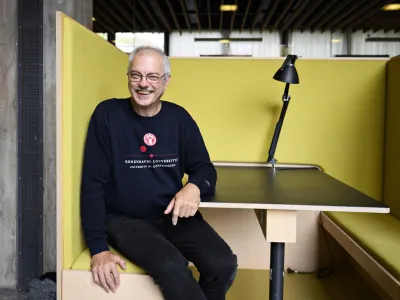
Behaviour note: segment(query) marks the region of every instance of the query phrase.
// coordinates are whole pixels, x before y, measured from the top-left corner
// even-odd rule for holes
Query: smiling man
[[[165,300],[223,300],[234,280],[237,268],[237,259],[227,244],[203,218],[198,209],[201,198],[215,194],[217,175],[196,122],[182,106],[161,99],[169,83],[171,75],[168,57],[159,49],[151,47],[138,47],[130,56],[127,73],[128,85],[131,97],[127,99],[111,99],[101,102],[95,109],[90,120],[84,153],[81,193],[81,216],[83,232],[92,257],[91,265],[94,281],[108,292],[115,292],[120,283],[117,264],[125,269],[125,262],[109,249],[109,245],[147,272],[159,286]],[[195,280],[188,266],[188,260],[196,266],[200,274],[199,283]],[[182,182],[183,174],[188,174],[188,182],[183,187]]]

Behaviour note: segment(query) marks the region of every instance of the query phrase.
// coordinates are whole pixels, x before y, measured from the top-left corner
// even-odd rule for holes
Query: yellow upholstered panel
[[[390,214],[362,213],[330,212],[325,212],[325,214],[329,216],[339,226],[376,260],[395,277],[400,281],[400,220]]]
[[[62,62],[62,71],[61,118],[62,136],[59,140],[61,144],[62,160],[62,191],[61,195],[62,209],[63,268],[70,268],[73,262],[86,249],[81,231],[79,202],[82,154],[89,118],[95,107],[102,100],[113,97],[126,97],[130,94],[127,89],[126,68],[129,57],[124,53],[100,37],[68,17],[63,17],[63,23]]]
[[[397,57],[390,60],[387,65],[387,95],[386,118],[385,156],[384,175],[384,203],[390,206],[392,214],[400,219],[400,161],[399,157],[400,151],[400,86],[399,82],[400,78],[400,57]]]
[[[275,157],[281,162],[313,163],[322,166],[328,174],[376,198],[381,200],[385,93],[385,60],[343,60],[339,59],[321,60],[300,59],[296,64],[300,77],[301,85],[291,85],[290,92],[292,99],[288,110]],[[282,63],[284,59],[171,58],[172,80],[163,99],[183,105],[193,116],[199,125],[213,161],[239,161],[266,162],[269,145],[282,104],[281,100],[284,84],[273,80],[272,76]],[[107,98],[128,96],[126,72],[128,56],[89,30],[66,17],[63,22],[62,39],[63,58],[58,62],[62,67],[62,77],[59,81],[61,110],[62,136],[58,136],[62,158],[61,177],[58,181],[61,191],[62,214],[63,268],[69,268],[86,247],[83,242],[80,225],[79,194],[83,146],[89,118],[96,104]]]
[[[343,59],[300,59],[295,63],[300,79],[300,85],[290,85],[291,98],[275,156],[279,162],[310,163],[321,165],[326,173],[380,200],[382,191],[382,165],[383,159],[386,65],[387,60]],[[267,160],[269,147],[282,105],[282,96],[285,84],[271,79],[285,59],[220,58],[171,58],[172,78],[164,98],[185,106],[199,124],[213,161],[232,161],[263,162]]]

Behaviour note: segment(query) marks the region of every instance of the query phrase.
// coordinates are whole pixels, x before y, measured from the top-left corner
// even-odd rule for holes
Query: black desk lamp
[[[297,71],[295,67],[295,62],[298,57],[295,55],[288,55],[286,59],[280,69],[276,73],[273,78],[278,81],[285,82],[286,84],[283,96],[283,105],[279,119],[276,125],[272,141],[270,146],[268,159],[268,163],[271,163],[275,169],[276,160],[274,156],[277,144],[285,116],[290,99],[290,96],[288,95],[289,89],[290,84],[299,84],[299,79]]]

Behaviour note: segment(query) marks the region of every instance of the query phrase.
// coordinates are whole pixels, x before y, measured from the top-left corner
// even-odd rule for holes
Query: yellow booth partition
[[[57,13],[57,175],[58,299],[68,300],[111,299],[162,299],[161,294],[148,275],[129,262],[127,271],[121,271],[121,286],[116,294],[108,294],[93,283],[90,271],[90,257],[83,240],[80,224],[79,196],[83,148],[89,119],[96,105],[105,99],[129,97],[126,72],[128,56],[88,29],[61,13]],[[313,164],[319,165],[328,174],[381,201],[382,195],[385,125],[386,60],[344,59],[299,59],[296,63],[301,83],[290,87],[291,100],[275,156],[279,162]],[[198,123],[213,161],[242,162],[263,162],[267,160],[269,146],[282,104],[283,84],[271,78],[283,62],[284,58],[259,59],[243,58],[177,58],[171,57],[172,79],[163,99],[183,105]],[[231,245],[239,259],[239,269],[243,271],[228,294],[228,299],[267,299],[268,289],[269,248],[258,222],[255,212],[250,210],[204,210],[204,216]],[[312,272],[318,268],[318,212],[298,212],[298,242],[286,246],[285,267]],[[288,299],[329,299],[316,282],[314,275],[310,279],[316,287],[312,290],[284,290]],[[298,287],[304,287],[304,281],[297,281]],[[246,270],[260,271],[255,273]]]

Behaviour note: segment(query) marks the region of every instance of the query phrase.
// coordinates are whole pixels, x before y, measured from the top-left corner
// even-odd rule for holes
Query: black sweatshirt
[[[178,191],[182,188],[182,178],[185,173],[189,175],[189,182],[199,187],[201,196],[209,196],[214,194],[217,176],[216,171],[211,161],[198,126],[188,112],[180,106],[163,100],[160,112],[152,117],[144,117],[135,113],[129,99],[112,99],[106,100],[97,105],[90,119],[84,152],[81,188],[81,219],[85,240],[92,256],[108,249],[106,233],[106,217],[115,214],[123,215],[134,218],[150,218],[161,216],[170,202]]]

